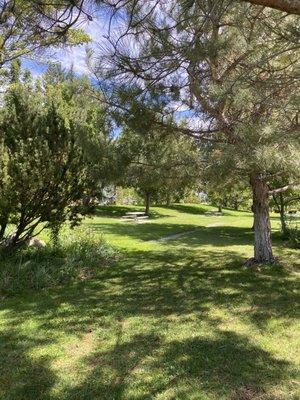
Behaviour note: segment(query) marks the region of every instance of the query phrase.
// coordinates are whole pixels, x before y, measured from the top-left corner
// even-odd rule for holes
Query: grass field
[[[0,400],[169,400],[174,399],[187,400],[299,400],[299,369],[300,327],[297,321],[299,298],[297,275],[300,260],[299,251],[287,248],[277,234],[278,220],[273,217],[274,249],[282,265],[265,267],[260,271],[243,269],[243,261],[252,255],[252,219],[250,213],[226,211],[222,217],[204,215],[209,206],[176,205],[168,208],[153,208],[153,219],[140,225],[120,220],[129,207],[103,207],[96,217],[85,221],[86,225],[120,249],[121,258],[116,265],[101,270],[95,278],[59,288],[27,293],[10,298],[2,298],[0,304]],[[163,237],[182,232],[190,233],[167,241],[156,241]]]

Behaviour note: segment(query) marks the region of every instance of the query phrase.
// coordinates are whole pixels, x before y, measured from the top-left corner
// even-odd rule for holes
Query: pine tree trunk
[[[251,176],[251,183],[253,194],[254,229],[255,242],[254,247],[254,261],[260,263],[270,263],[274,262],[271,240],[271,227],[269,213],[269,200],[268,187],[262,175],[263,174],[256,173]]]
[[[237,211],[238,211],[239,207],[238,200],[236,197],[234,200],[234,210]]]
[[[285,207],[283,195],[284,194],[280,193],[279,194],[280,203],[279,201],[280,206],[279,208],[280,212],[281,228],[282,233],[285,234],[286,234],[287,230],[286,220],[285,211]]]
[[[251,210],[253,214],[254,217],[254,207],[252,203],[251,208]],[[254,231],[254,219],[253,217],[253,221],[252,225],[251,230]]]
[[[150,193],[146,193],[145,200],[145,214],[148,215],[149,215],[150,209]]]
[[[286,221],[285,212],[285,207],[283,195],[282,193],[279,193],[277,198],[277,195],[273,194],[273,199],[277,209],[280,215],[281,227],[281,231],[283,235],[285,235],[287,231]],[[279,198],[279,202],[278,200]]]
[[[3,220],[2,222],[1,220],[0,229],[0,242],[3,239],[6,229],[8,222],[7,220]]]
[[[167,196],[167,198],[166,205],[169,206],[171,205],[171,198],[169,193]]]

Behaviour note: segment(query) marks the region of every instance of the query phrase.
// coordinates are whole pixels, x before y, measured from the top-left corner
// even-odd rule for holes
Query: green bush
[[[300,230],[298,226],[296,226],[292,228],[289,228],[288,232],[289,236],[289,243],[291,247],[298,249],[300,249]]]
[[[28,289],[38,290],[63,284],[78,280],[88,279],[96,274],[101,269],[111,265],[118,259],[118,252],[101,237],[95,235],[92,231],[82,230],[68,231],[64,232],[58,245],[48,245],[43,248],[26,248],[8,256],[2,256],[0,263],[0,292],[3,294],[13,294]]]
[[[298,221],[290,220],[288,221],[287,222],[287,228],[286,235],[285,233],[286,238],[289,242],[290,247],[298,249],[300,248],[300,227],[297,222]]]

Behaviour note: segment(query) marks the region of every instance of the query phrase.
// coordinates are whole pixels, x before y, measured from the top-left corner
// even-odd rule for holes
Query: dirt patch
[[[95,346],[96,339],[94,334],[92,331],[88,331],[87,333],[74,342],[64,345],[64,357],[60,357],[53,362],[53,367],[61,370],[68,369],[72,366],[76,366],[77,363],[84,357],[89,354],[94,350]]]

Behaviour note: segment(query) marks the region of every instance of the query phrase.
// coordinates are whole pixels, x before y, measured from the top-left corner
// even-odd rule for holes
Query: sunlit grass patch
[[[197,206],[192,205],[193,210],[180,204],[180,208],[155,207],[156,218],[145,224],[136,224],[124,221],[107,211],[84,223],[97,240],[102,234],[109,243],[119,248],[120,258],[111,268],[98,268],[94,277],[37,292],[33,291],[2,300],[0,314],[0,398],[7,400],[91,400],[143,400],[147,399],[164,400],[243,400],[250,396],[251,400],[297,400],[299,395],[298,377],[299,355],[299,297],[297,269],[300,254],[275,237],[274,250],[281,260],[279,265],[265,267],[258,271],[245,268],[242,264],[252,253],[251,213],[227,211],[222,217],[207,216],[203,212],[197,213]],[[165,242],[156,242],[157,238],[191,229],[196,229],[193,234]],[[221,225],[207,227],[216,223]]]

